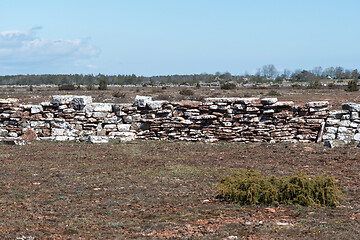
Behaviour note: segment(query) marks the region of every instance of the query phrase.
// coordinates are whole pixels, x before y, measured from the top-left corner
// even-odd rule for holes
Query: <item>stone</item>
[[[91,143],[97,144],[102,143],[108,143],[109,139],[108,137],[104,136],[88,136],[87,141]]]
[[[51,135],[54,136],[61,136],[65,134],[65,129],[52,128],[51,131]]]
[[[355,134],[353,138],[355,141],[359,141],[360,143],[360,133],[356,133],[358,134]]]
[[[105,124],[103,128],[106,129],[117,129],[117,125],[115,124]]]
[[[142,96],[136,95],[135,100],[133,104],[135,106],[142,107],[146,107],[147,103],[152,102],[152,97],[148,96]]]
[[[123,104],[114,104],[113,106],[112,104],[113,112],[118,112],[122,110],[123,108]]]
[[[337,135],[337,139],[340,140],[344,141],[349,142],[352,140],[354,135],[351,133],[338,133]]]
[[[335,140],[336,139],[336,135],[331,133],[328,133],[323,135],[323,139],[324,141],[327,140]]]
[[[0,137],[6,137],[8,135],[8,131],[5,129],[1,129],[0,127]]]
[[[109,136],[111,136],[118,139],[122,142],[133,141],[136,139],[136,134],[132,132],[113,132],[109,134],[111,135]]]
[[[316,101],[312,102],[309,102],[305,104],[308,107],[312,108],[316,108],[325,107],[329,105],[329,102],[327,101]]]
[[[133,119],[133,117],[131,116],[124,116],[123,118],[123,122],[126,123],[132,123]]]
[[[130,131],[131,125],[132,124],[118,124],[117,127],[118,131],[121,132],[126,132]]]
[[[112,104],[110,103],[92,103],[91,105],[94,112],[112,112]]]
[[[51,102],[47,101],[45,102],[41,102],[40,105],[44,107],[49,107],[53,104]]]
[[[341,120],[340,122],[340,126],[345,127],[349,127],[351,123],[351,121],[349,120]]]
[[[0,98],[0,104],[10,104],[18,102],[18,99],[14,98],[5,98],[7,99]]]
[[[355,120],[359,119],[359,112],[351,112],[351,117],[350,118],[351,120]]]
[[[60,128],[64,129],[69,127],[71,125],[67,122],[63,121],[51,121],[51,127],[54,128]]]
[[[261,103],[265,105],[269,105],[274,104],[279,100],[276,98],[263,98],[262,100],[261,98]]]
[[[233,98],[233,101],[237,103],[240,103],[248,105],[253,104],[260,103],[260,99],[255,97],[251,97],[247,98]]]
[[[107,112],[93,112],[92,117],[95,118],[106,118],[108,114]]]
[[[33,128],[37,128],[46,127],[44,126],[50,127],[50,125],[45,123],[45,121],[31,121],[30,124],[31,127]]]
[[[9,131],[8,136],[12,138],[17,138],[18,136],[19,135],[15,132],[10,132]]]
[[[325,140],[324,143],[325,146],[332,148],[339,147],[345,144],[345,142],[337,140]]]
[[[52,96],[51,102],[53,103],[51,104],[59,104],[57,105],[64,104],[68,104],[72,102],[74,97],[75,96],[69,95],[54,95],[56,96]]]
[[[355,112],[360,112],[360,104],[352,103],[345,103],[341,105],[343,110],[348,110],[352,112],[354,111]]]
[[[122,119],[116,116],[111,116],[113,117],[107,117],[104,119],[104,123],[109,124],[115,124],[117,123]]]
[[[55,136],[55,139],[53,140],[58,141],[64,141],[68,140],[68,137],[64,136]]]
[[[163,104],[164,104],[168,101],[149,101],[151,102],[147,102],[146,105],[148,109],[153,110],[157,110],[161,108]]]
[[[271,105],[271,107],[292,107],[294,106],[294,102],[292,101],[280,101],[276,102],[277,103]]]
[[[342,115],[347,114],[349,114],[349,111],[345,110],[333,110],[329,112],[328,118],[332,118],[341,119]]]
[[[92,97],[90,96],[74,96],[73,99],[73,104],[76,105],[80,105],[84,106],[92,103]]]
[[[40,113],[43,111],[43,107],[40,105],[32,105],[31,108],[31,114],[35,114]]]
[[[338,128],[334,127],[326,127],[325,130],[326,133],[332,134],[336,134],[338,130]]]
[[[183,100],[179,102],[178,105],[182,107],[195,108],[199,107],[202,104],[200,103],[202,102],[198,101]]]
[[[331,126],[336,125],[340,125],[340,120],[336,119],[327,119],[326,121],[326,125]]]

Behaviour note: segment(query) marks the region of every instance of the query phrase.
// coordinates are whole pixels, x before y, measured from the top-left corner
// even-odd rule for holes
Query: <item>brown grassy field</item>
[[[311,101],[327,100],[332,104],[334,108],[340,108],[340,104],[346,102],[360,102],[360,92],[350,92],[344,91],[345,87],[338,87],[334,88],[322,87],[318,89],[308,89],[304,87],[241,87],[231,90],[224,90],[217,87],[203,87],[199,88],[191,87],[168,87],[164,88],[160,87],[127,87],[109,86],[109,89],[104,91],[96,90],[89,91],[83,86],[80,90],[70,91],[58,91],[58,87],[45,87],[33,86],[33,91],[29,91],[29,87],[20,87],[12,86],[10,87],[1,87],[0,98],[14,97],[19,98],[21,102],[34,104],[49,100],[52,95],[66,94],[77,95],[88,95],[93,97],[93,101],[100,102],[127,103],[132,103],[136,95],[141,95],[152,96],[154,100],[163,100],[176,101],[184,99],[201,100],[207,97],[276,97],[280,100],[286,100],[293,101],[297,104],[302,104]],[[187,96],[181,95],[180,91],[184,89],[189,89],[193,91],[195,95]]]
[[[359,184],[360,156],[359,149],[352,145],[332,150],[316,144],[255,144],[219,143],[214,144],[181,142],[139,141],[119,144],[115,142],[101,145],[69,142],[39,142],[21,146],[0,145],[0,239],[181,239],[236,239],[277,239],[358,239],[360,232],[360,188]],[[302,170],[310,176],[326,173],[336,178],[343,195],[340,206],[335,208],[290,206],[242,206],[217,199],[217,185],[221,177],[238,170],[251,168],[259,171],[264,175],[288,176],[298,170]]]

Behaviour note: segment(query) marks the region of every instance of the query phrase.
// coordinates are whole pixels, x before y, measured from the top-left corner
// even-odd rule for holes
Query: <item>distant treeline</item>
[[[201,82],[213,82],[218,79],[222,79],[228,76],[227,80],[241,81],[241,76],[232,76],[226,73],[218,76],[213,74],[205,74],[183,75],[154,76],[148,77],[132,75],[105,75],[101,74],[95,75],[69,74],[56,74],[52,75],[48,74],[44,75],[18,75],[0,76],[0,84],[19,85],[29,85],[52,84],[60,85],[67,84],[97,84],[101,81],[105,81],[109,84],[117,84],[121,85],[134,84],[176,84],[187,83],[191,84]]]
[[[280,83],[284,81],[291,82],[308,82],[312,83],[320,80],[321,79],[353,79],[357,81],[359,77],[359,73],[357,69],[345,69],[341,67],[331,67],[324,69],[321,67],[316,67],[310,70],[303,70],[299,69],[292,72],[286,69],[282,72],[277,71],[273,63],[259,68],[255,74],[233,75],[228,72],[223,73],[217,72],[213,74],[202,73],[204,74],[182,75],[153,76],[149,77],[132,75],[105,75],[101,74],[95,75],[90,74],[86,75],[80,74],[54,74],[32,75],[16,75],[0,76],[0,84],[17,85],[30,85],[51,84],[62,85],[67,84],[86,85],[97,84],[101,82],[106,82],[106,84],[133,85],[131,84],[181,84],[185,83],[189,84],[204,83],[219,82],[221,83],[231,81],[235,83],[264,83],[271,82]]]

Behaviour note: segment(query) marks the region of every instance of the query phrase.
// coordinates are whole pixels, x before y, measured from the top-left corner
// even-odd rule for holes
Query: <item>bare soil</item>
[[[257,144],[219,143],[213,144],[201,143],[146,141],[137,141],[129,143],[112,143],[100,145],[69,142],[39,142],[21,146],[0,145],[0,239],[176,239],[236,239],[277,239],[360,239],[360,187],[359,183],[360,171],[360,150],[353,145],[348,145],[334,150],[315,144]],[[335,208],[291,206],[241,206],[233,203],[229,203],[217,198],[217,185],[221,177],[237,170],[251,168],[257,170],[266,175],[289,175],[301,170],[312,176],[325,173],[335,177],[343,194],[341,205]]]

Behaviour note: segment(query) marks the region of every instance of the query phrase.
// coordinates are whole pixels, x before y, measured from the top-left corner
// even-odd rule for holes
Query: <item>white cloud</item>
[[[99,49],[93,46],[86,41],[81,39],[65,40],[63,39],[53,40],[37,38],[36,33],[41,28],[37,27],[29,30],[13,30],[0,32],[0,64],[3,68],[7,67],[24,69],[25,65],[39,66],[39,68],[43,68],[48,65],[65,64],[72,64],[79,60],[87,59],[98,56],[100,52]]]

